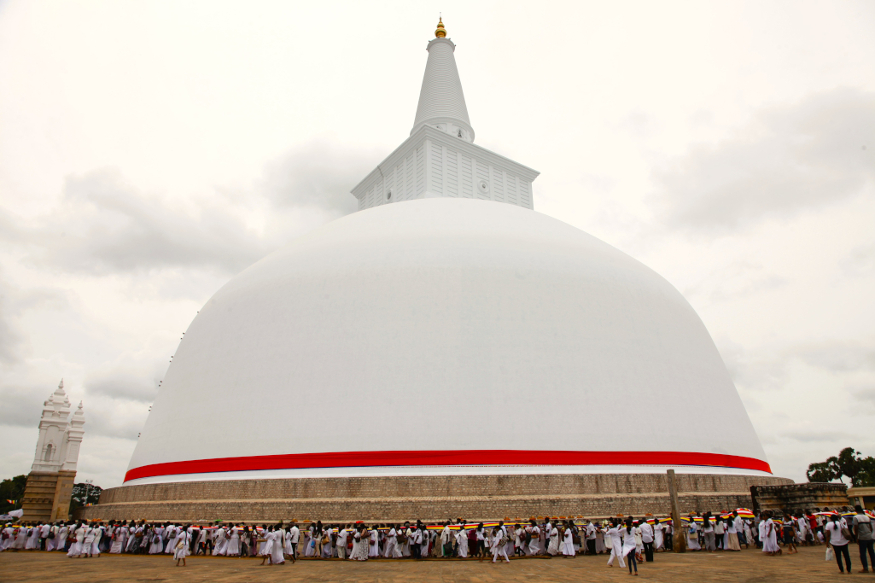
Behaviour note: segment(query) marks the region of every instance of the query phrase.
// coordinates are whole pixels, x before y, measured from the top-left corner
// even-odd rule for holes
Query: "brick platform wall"
[[[758,510],[775,510],[796,513],[815,508],[823,508],[827,507],[833,509],[851,504],[847,494],[847,486],[843,484],[821,483],[801,483],[786,485],[756,485],[751,487],[751,494],[754,508]]]
[[[323,478],[187,482],[126,486],[104,490],[97,505],[85,509],[84,516],[93,519],[141,519],[145,520],[263,522],[295,519],[299,520],[395,522],[417,518],[428,521],[441,521],[451,517],[463,517],[469,520],[511,518],[552,515],[597,517],[621,514],[643,515],[648,512],[663,515],[669,514],[667,477],[663,474],[592,474],[588,475],[446,476]],[[767,477],[696,474],[677,476],[682,512],[722,510],[751,505],[750,486],[792,484],[791,480]]]

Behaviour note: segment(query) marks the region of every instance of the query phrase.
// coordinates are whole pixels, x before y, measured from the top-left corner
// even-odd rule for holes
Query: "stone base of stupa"
[[[124,486],[104,490],[97,505],[86,508],[78,516],[89,519],[200,522],[220,520],[227,522],[266,522],[319,520],[330,523],[362,521],[381,523],[420,519],[429,523],[460,517],[469,521],[511,519],[549,516],[594,518],[621,515],[670,515],[667,475],[663,474],[544,474],[538,475],[471,475],[304,478],[221,481],[191,481]],[[681,512],[723,511],[752,505],[750,487],[792,484],[793,480],[764,476],[701,474],[677,474]]]

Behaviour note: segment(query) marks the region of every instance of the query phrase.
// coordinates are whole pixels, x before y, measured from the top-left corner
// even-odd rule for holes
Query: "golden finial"
[[[446,31],[444,26],[442,22],[442,17],[439,17],[439,23],[435,32],[436,39],[437,38],[445,38],[446,36]]]

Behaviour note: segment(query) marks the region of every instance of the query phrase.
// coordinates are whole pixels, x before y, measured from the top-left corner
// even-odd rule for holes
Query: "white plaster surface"
[[[411,131],[411,136],[423,125],[428,124],[468,142],[473,142],[475,134],[471,126],[460,79],[454,56],[455,45],[449,38],[435,38],[429,42],[427,49],[429,53],[423,78],[414,126]]]
[[[210,299],[186,331],[134,452],[129,468],[159,463],[225,457],[324,452],[462,450],[672,451],[717,453],[767,459],[712,339],[691,306],[665,279],[617,249],[559,220],[513,205],[467,199],[433,198],[375,207],[331,222],[267,257],[235,277]],[[580,466],[560,471],[604,473],[604,467]],[[331,468],[306,475],[338,475]],[[709,467],[709,473],[735,472]],[[394,474],[413,473],[392,467]]]

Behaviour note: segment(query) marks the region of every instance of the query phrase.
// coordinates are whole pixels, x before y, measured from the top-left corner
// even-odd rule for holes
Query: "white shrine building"
[[[181,340],[131,459],[124,486],[105,491],[89,517],[128,518],[131,511],[153,519],[270,520],[297,517],[334,521],[556,515],[660,512],[667,505],[666,470],[677,472],[682,503],[691,511],[718,500],[723,508],[749,503],[749,486],[789,483],[772,475],[764,451],[714,342],[693,308],[669,282],[635,259],[571,225],[533,210],[532,184],[539,172],[476,145],[451,42],[441,22],[431,42],[411,135],[353,189],[359,211],[318,228],[249,267],[226,284],[202,308]]]
[[[81,401],[71,416],[71,404],[64,390],[63,379],[59,385],[44,403],[39,426],[39,434],[32,468],[29,474],[22,504],[24,512],[23,521],[51,521],[67,519],[77,467],[79,452],[84,433],[85,418]]]

